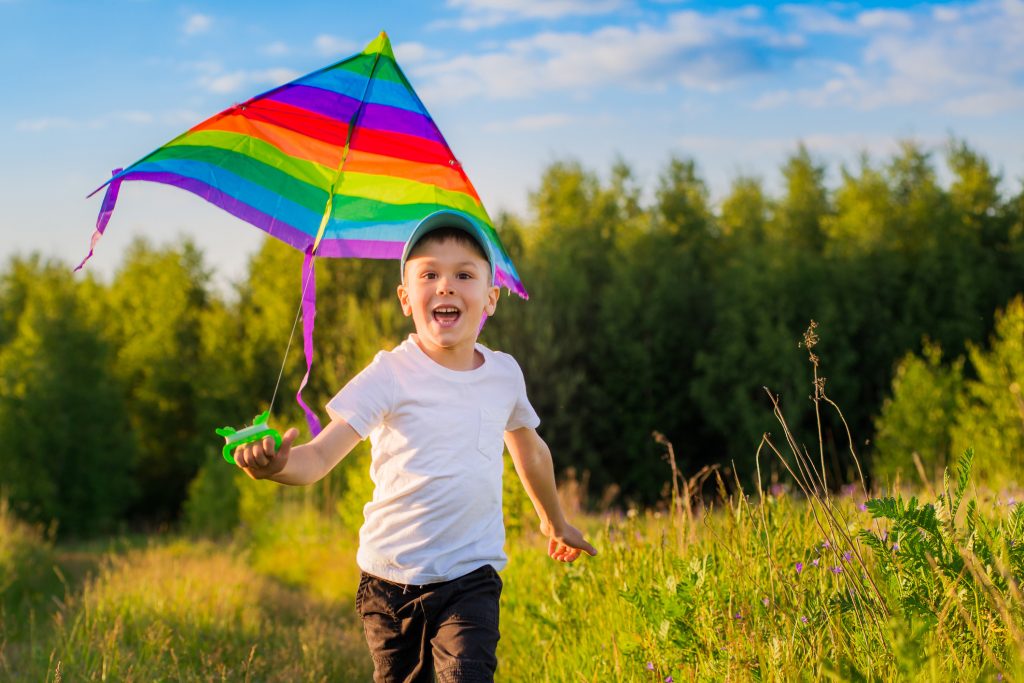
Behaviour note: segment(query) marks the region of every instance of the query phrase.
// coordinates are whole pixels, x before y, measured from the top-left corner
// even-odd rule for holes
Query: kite
[[[312,367],[316,291],[312,265],[316,257],[400,259],[405,242],[422,219],[437,211],[455,211],[479,225],[495,256],[495,283],[524,298],[529,297],[475,189],[434,122],[397,63],[388,36],[383,31],[362,52],[249,99],[207,119],[131,165],[115,171],[90,197],[106,187],[89,252],[76,271],[90,258],[112,215],[123,181],[150,181],[185,189],[303,252],[301,304],[306,371],[296,395],[314,436],[321,430],[318,418],[301,397]],[[264,414],[258,428],[271,432]],[[217,432],[230,439],[227,427]]]

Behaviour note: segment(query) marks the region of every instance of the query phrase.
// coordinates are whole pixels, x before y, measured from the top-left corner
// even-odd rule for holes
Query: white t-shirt
[[[507,564],[502,508],[503,432],[525,427],[537,427],[541,421],[528,401],[522,372],[513,356],[475,344],[485,362],[471,371],[454,371],[435,362],[419,347],[414,334],[390,352],[380,351],[371,363],[330,400],[326,407],[331,419],[343,419],[363,438],[370,437],[372,446],[371,478],[375,486],[372,500],[365,505],[357,562],[363,571],[394,582],[419,585],[455,579],[488,563],[500,571]]]

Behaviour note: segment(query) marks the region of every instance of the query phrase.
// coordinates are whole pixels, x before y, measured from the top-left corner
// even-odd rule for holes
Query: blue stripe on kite
[[[219,166],[200,161],[180,159],[164,159],[157,161],[147,161],[132,167],[132,171],[149,172],[167,172],[200,181],[259,211],[275,218],[311,236],[315,236],[322,220],[322,216],[295,202],[258,184],[241,177]],[[324,192],[325,202],[328,193]]]
[[[429,116],[422,104],[404,85],[391,81],[374,79],[372,86],[366,89],[368,77],[340,68],[312,74],[308,77],[298,79],[291,85],[304,85],[334,91],[360,101],[366,92],[366,102],[391,106]]]

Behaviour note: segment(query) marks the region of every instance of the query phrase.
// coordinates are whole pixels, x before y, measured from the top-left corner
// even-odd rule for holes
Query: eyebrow
[[[479,268],[478,262],[470,260],[466,260],[453,265],[454,268],[462,268],[468,266]],[[436,265],[437,259],[427,257],[421,268],[432,267]]]

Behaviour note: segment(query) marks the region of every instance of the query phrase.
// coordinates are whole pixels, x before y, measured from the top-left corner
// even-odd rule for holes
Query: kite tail
[[[88,254],[78,266],[74,270],[75,273],[81,269],[93,254],[95,246],[103,234],[113,212],[117,199],[120,185],[123,179],[116,177],[124,169],[119,168],[112,170],[112,175],[115,178],[109,182],[104,198],[102,202],[96,225],[96,229],[91,238],[90,249]]]
[[[301,305],[302,309],[304,350],[306,362],[306,371],[295,398],[305,413],[312,436],[317,436],[322,429],[319,419],[303,400],[302,392],[306,385],[311,371],[313,355],[313,335],[316,312],[316,288],[314,264],[315,257],[312,249],[308,249],[305,255],[302,270],[302,279],[304,283]]]

